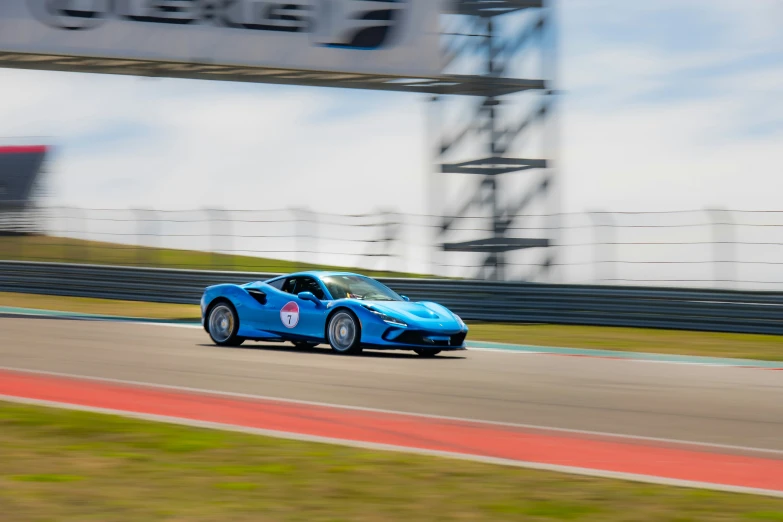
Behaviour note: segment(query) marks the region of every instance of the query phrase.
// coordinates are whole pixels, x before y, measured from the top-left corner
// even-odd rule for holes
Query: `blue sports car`
[[[363,348],[387,350],[411,350],[422,356],[433,356],[443,351],[464,350],[468,328],[460,318],[443,306],[430,302],[412,302],[374,279],[359,274],[336,272],[302,272],[242,285],[224,284],[207,287],[201,299],[202,324],[215,344],[222,346],[240,346],[245,340],[277,342],[288,341],[299,347],[313,347],[326,342],[338,354],[359,354]]]

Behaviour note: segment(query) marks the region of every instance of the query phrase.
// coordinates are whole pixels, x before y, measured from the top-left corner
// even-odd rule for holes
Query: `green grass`
[[[358,521],[535,521],[631,522],[636,521],[774,521],[783,519],[783,499],[706,491],[586,477],[389,452],[382,452],[169,425],[95,414],[0,403],[0,517],[4,522],[63,521],[219,521]]]
[[[155,248],[46,236],[0,236],[0,260],[9,260],[131,266],[232,271],[241,271],[275,273],[288,273],[303,270],[355,270],[355,268],[338,266],[306,264],[276,259],[185,250]],[[420,274],[367,270],[362,269],[362,272],[374,277],[426,277]]]
[[[200,310],[198,305],[183,305],[102,299],[13,293],[6,293],[0,292],[0,306],[92,314],[107,315],[153,319],[180,320],[200,320]]]
[[[532,325],[484,323],[470,325],[469,339],[505,343],[622,351],[751,359],[773,361],[783,361],[783,337],[772,335],[744,334],[633,328],[558,325]]]
[[[72,476],[74,475],[50,474],[38,474],[36,475],[17,475],[9,477],[10,480],[28,482],[71,482],[80,480],[84,477]]]
[[[773,361],[783,361],[783,337],[766,335],[740,334],[585,326],[504,324],[492,323],[470,323],[469,340],[546,346],[673,354],[739,358]],[[0,306],[4,306],[96,314],[126,316],[155,319],[200,320],[200,311],[198,306],[36,295],[27,294],[0,293]]]

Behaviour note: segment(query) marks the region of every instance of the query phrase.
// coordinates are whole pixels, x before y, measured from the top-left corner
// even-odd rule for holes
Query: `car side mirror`
[[[403,295],[401,295],[402,299],[407,302],[411,301],[409,300],[411,299],[407,296]]]
[[[298,298],[302,300],[314,302],[316,304],[321,304],[321,301],[311,292],[302,292],[298,294]]]

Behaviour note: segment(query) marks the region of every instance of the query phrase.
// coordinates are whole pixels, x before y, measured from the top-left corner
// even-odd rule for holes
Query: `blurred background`
[[[0,254],[6,259],[209,269],[281,271],[320,266],[344,266],[385,273],[540,282],[630,284],[778,290],[783,288],[783,213],[780,206],[783,123],[783,5],[778,0],[625,2],[617,0],[562,0],[551,6],[553,25],[534,42],[527,28],[539,26],[530,9],[494,23],[495,38],[505,43],[496,49],[493,75],[546,79],[548,88],[501,97],[441,97],[424,94],[6,69],[0,69]],[[450,14],[441,21],[446,52],[460,42],[471,49],[448,61],[446,73],[484,73],[487,29]],[[453,165],[485,155],[488,140],[500,155],[512,152],[547,163],[504,175],[468,176]],[[462,144],[460,128],[486,127],[491,120],[494,131]],[[503,103],[488,116],[486,99]],[[502,242],[507,246],[467,244],[475,240]]]

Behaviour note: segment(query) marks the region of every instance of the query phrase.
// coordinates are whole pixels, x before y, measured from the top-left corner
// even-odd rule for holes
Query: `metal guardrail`
[[[480,321],[640,327],[783,335],[783,292],[766,292],[584,285],[564,285],[421,279],[380,279],[388,286],[414,300],[432,300],[448,307],[467,320]],[[275,274],[202,271],[86,265],[0,261],[0,291],[186,304],[197,304],[205,286],[222,283],[242,283],[270,278]]]

